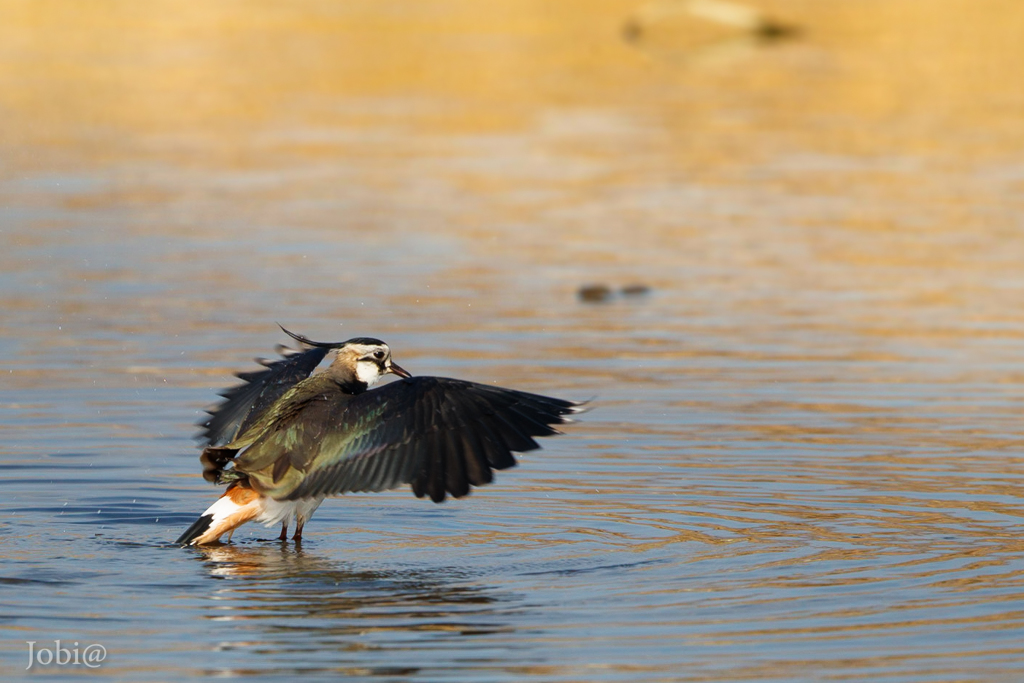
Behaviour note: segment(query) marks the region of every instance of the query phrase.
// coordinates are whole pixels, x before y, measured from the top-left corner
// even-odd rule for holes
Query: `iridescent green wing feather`
[[[234,469],[247,475],[254,487],[278,500],[290,500],[350,492],[387,490],[408,482],[417,496],[429,495],[435,502],[443,501],[448,493],[457,498],[492,480],[492,471],[516,465],[512,451],[524,452],[539,447],[533,437],[560,433],[549,425],[569,422],[567,415],[580,411],[579,403],[447,378],[414,377],[354,396],[338,392],[308,401],[301,409],[267,427],[235,461]]]
[[[308,377],[329,352],[327,348],[314,348],[303,351],[296,351],[283,347],[277,347],[283,358],[275,361],[257,359],[266,369],[258,371],[237,373],[244,383],[230,388],[220,393],[224,400],[206,410],[210,416],[197,424],[202,429],[196,437],[202,445],[217,448],[224,446],[251,427],[261,415],[299,382]]]
[[[277,347],[283,358],[277,361],[258,360],[266,369],[261,371],[238,373],[237,376],[246,382],[221,392],[225,400],[206,410],[211,416],[198,424],[203,429],[196,437],[205,447],[200,456],[204,479],[213,483],[225,483],[224,474],[225,468],[238,451],[238,447],[232,447],[240,437],[253,431],[254,426],[286,395],[309,376],[330,350],[318,347],[303,351],[296,351],[282,347]]]

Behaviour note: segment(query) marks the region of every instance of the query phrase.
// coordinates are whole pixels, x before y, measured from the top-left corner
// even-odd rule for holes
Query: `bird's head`
[[[338,365],[351,371],[359,382],[372,386],[386,374],[394,374],[404,378],[412,377],[410,374],[392,361],[390,348],[382,341],[371,338],[354,338],[342,343],[337,352],[337,356],[331,366]]]
[[[388,374],[394,374],[402,378],[408,378],[412,375],[392,361],[390,348],[383,341],[373,338],[359,337],[336,343],[315,342],[301,335],[293,333],[282,327],[286,334],[306,345],[319,347],[337,349],[337,355],[330,367],[330,371],[343,381],[354,380],[368,387],[372,386],[384,376]]]

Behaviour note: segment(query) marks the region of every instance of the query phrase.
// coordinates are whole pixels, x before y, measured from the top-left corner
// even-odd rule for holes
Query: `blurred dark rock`
[[[754,30],[754,34],[759,40],[767,42],[796,38],[801,34],[801,29],[796,26],[779,23],[771,19],[765,18],[761,22]]]
[[[577,293],[580,300],[584,302],[591,303],[607,302],[615,297],[620,295],[626,297],[639,297],[650,293],[651,289],[649,286],[638,282],[634,282],[615,289],[603,283],[597,283],[584,285],[580,287]]]
[[[633,43],[638,41],[642,38],[643,28],[637,19],[628,19],[624,24],[622,28],[622,38],[628,43]]]
[[[648,294],[651,290],[649,286],[641,283],[633,283],[623,286],[620,290],[621,293],[626,296],[640,296]]]
[[[612,292],[611,288],[603,284],[589,284],[581,287],[578,291],[579,300],[590,303],[606,301],[612,297]]]
[[[652,0],[637,9],[622,25],[621,34],[625,42],[649,49],[696,54],[708,49],[738,41],[750,41],[761,45],[798,37],[802,32],[798,26],[773,19],[754,4],[732,0]]]

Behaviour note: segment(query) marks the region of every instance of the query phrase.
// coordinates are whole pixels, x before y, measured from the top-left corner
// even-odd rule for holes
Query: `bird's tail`
[[[258,516],[263,510],[264,498],[250,487],[240,484],[236,484],[229,487],[225,493],[198,518],[175,542],[181,545],[198,545],[216,542],[223,534],[231,531]]]
[[[174,543],[181,545],[191,545],[194,541],[205,533],[211,526],[213,519],[213,515],[207,513],[199,517]]]

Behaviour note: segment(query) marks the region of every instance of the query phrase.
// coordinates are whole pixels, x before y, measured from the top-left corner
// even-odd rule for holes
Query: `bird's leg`
[[[233,533],[234,529],[233,529],[229,531],[228,536],[227,543],[230,543]]]
[[[296,530],[293,536],[293,541],[302,541],[302,532],[304,525],[304,521],[299,521],[296,526]]]
[[[287,541],[287,536],[288,522],[283,523],[281,532],[277,540],[283,541]]]

